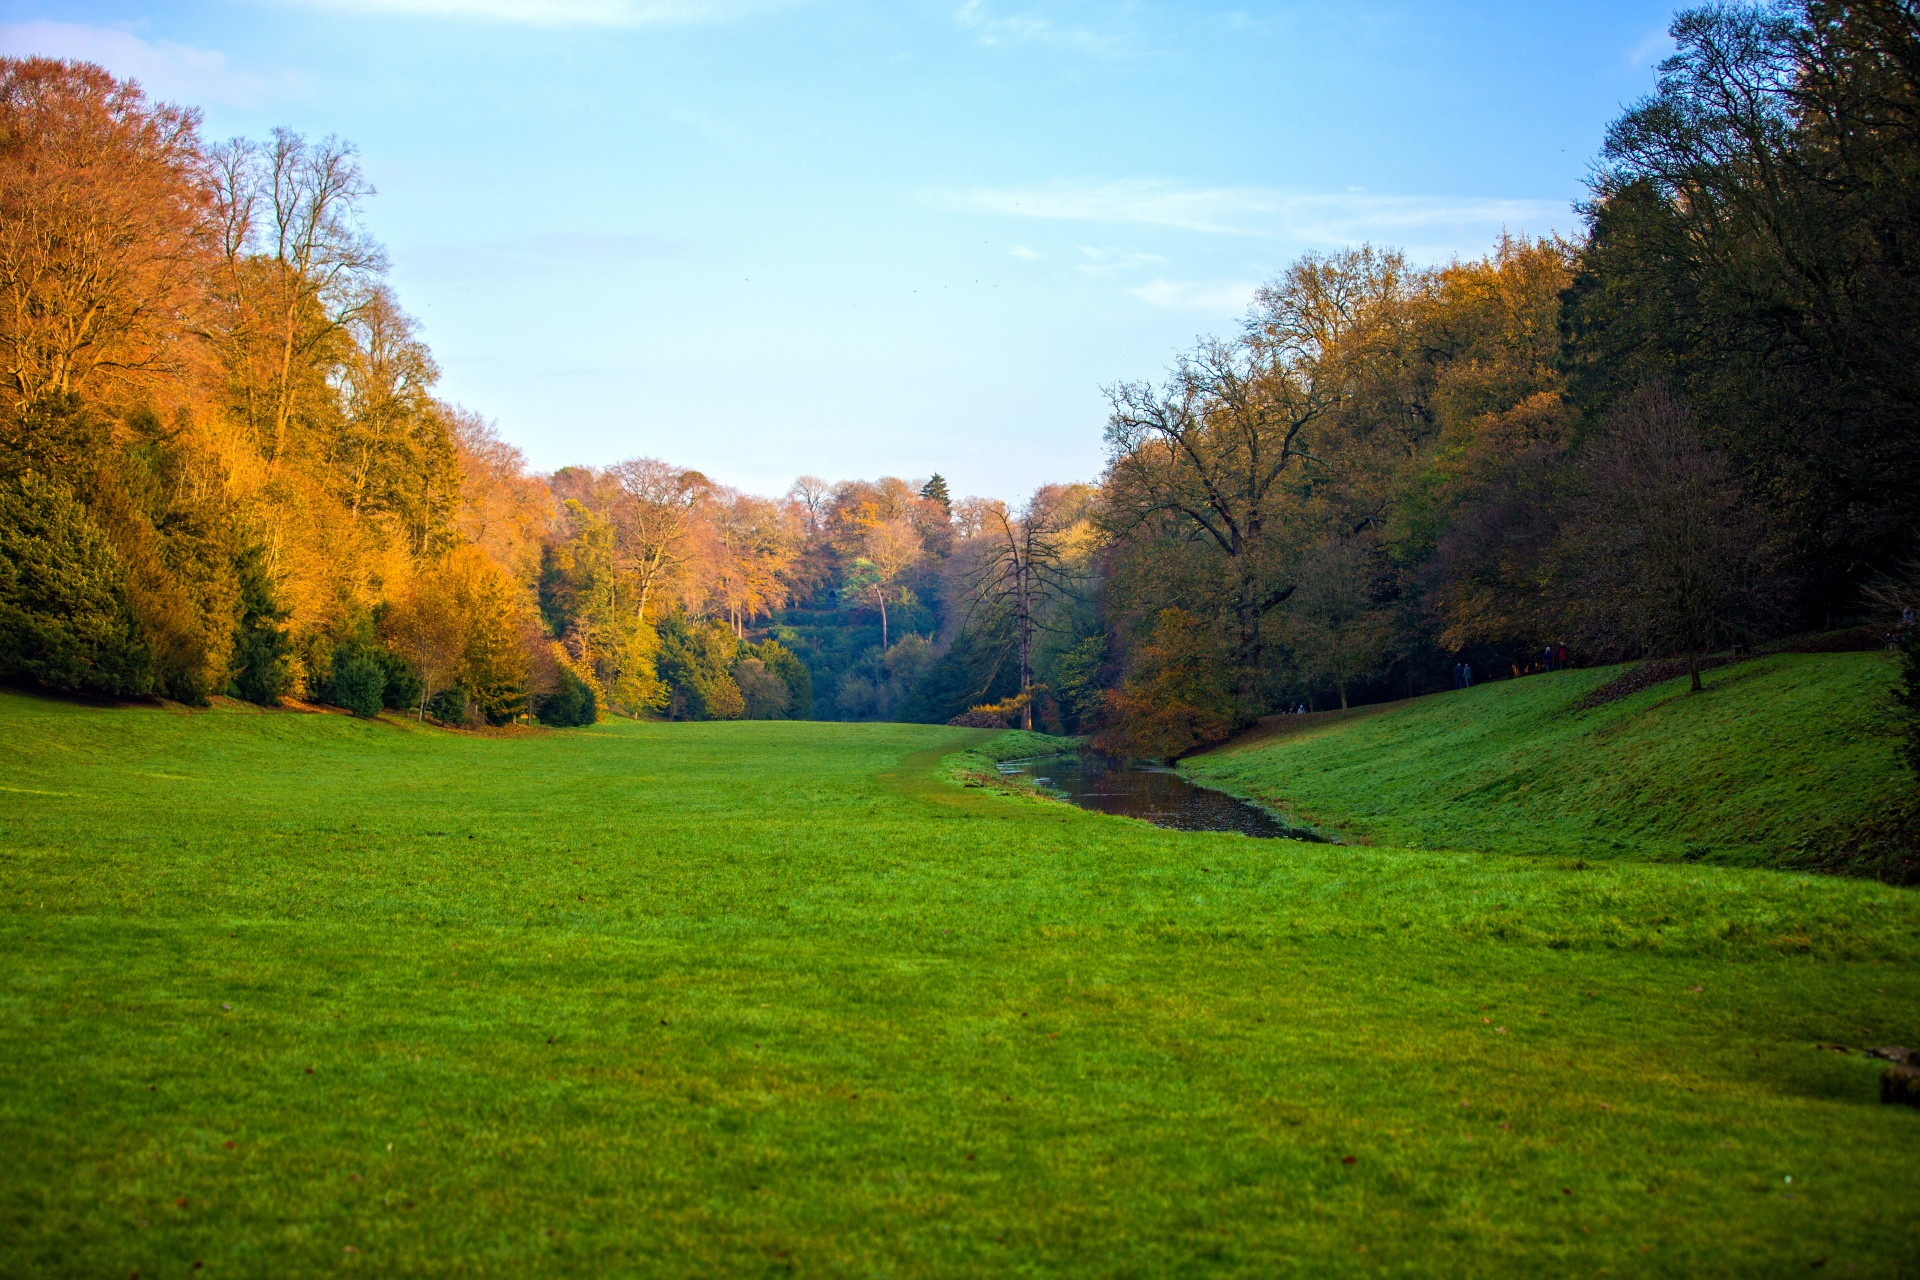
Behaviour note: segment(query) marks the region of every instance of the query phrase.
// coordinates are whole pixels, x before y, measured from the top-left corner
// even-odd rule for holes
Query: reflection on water
[[[1257,837],[1323,840],[1314,833],[1287,825],[1263,810],[1224,793],[1196,786],[1170,768],[1115,759],[1090,752],[1001,763],[1001,773],[1031,775],[1038,785],[1085,809],[1141,819],[1166,828],[1191,831],[1229,831]]]

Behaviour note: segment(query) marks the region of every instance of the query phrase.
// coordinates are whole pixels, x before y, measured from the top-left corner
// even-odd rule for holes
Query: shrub
[[[343,658],[336,654],[329,686],[330,701],[358,716],[369,718],[376,716],[385,703],[386,677],[382,665],[366,654],[355,652]]]
[[[536,708],[536,714],[542,723],[555,727],[576,727],[594,724],[598,717],[597,699],[591,686],[562,664],[557,670],[557,687],[555,691],[540,698]]]

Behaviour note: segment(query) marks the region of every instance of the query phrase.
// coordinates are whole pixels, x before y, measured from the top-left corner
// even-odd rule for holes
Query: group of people
[[[1569,652],[1565,645],[1548,645],[1541,650],[1539,659],[1523,671],[1517,662],[1512,663],[1514,678],[1537,672],[1551,672],[1569,668],[1571,664]],[[1472,687],[1475,680],[1475,671],[1471,663],[1463,661],[1453,667],[1453,689],[1462,690]]]

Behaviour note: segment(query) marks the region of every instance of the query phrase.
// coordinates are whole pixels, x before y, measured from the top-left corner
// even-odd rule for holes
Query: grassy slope
[[[1920,1113],[1878,1106],[1872,1064],[1813,1046],[1920,1040],[1920,898],[1882,885],[1774,872],[1625,862],[1578,872],[1536,859],[1332,847],[1177,833],[941,781],[939,757],[985,736],[919,725],[627,725],[495,741],[317,715],[95,709],[3,695],[0,719],[0,1274],[283,1275],[342,1272],[646,1274],[1782,1274],[1826,1258],[1833,1274],[1910,1274],[1917,1214],[1910,1184]]]
[[[1887,701],[1897,673],[1886,654],[1780,655],[1706,673],[1704,694],[1689,697],[1684,677],[1589,711],[1571,710],[1578,697],[1618,674],[1619,668],[1557,673],[1428,697],[1356,717],[1312,717],[1292,732],[1194,758],[1184,766],[1198,780],[1249,796],[1354,839],[1398,845],[1607,857],[1691,858],[1734,863],[1808,863],[1843,858],[1859,829],[1910,801],[1912,779],[1897,761]]]

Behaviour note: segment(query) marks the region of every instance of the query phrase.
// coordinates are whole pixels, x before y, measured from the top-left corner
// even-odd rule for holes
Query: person
[[[1470,663],[1462,663],[1462,674],[1463,688],[1471,688],[1473,681],[1473,671]]]
[[[1557,661],[1560,668],[1565,670],[1569,665],[1569,655],[1566,646],[1563,644],[1559,646],[1557,653]]]

